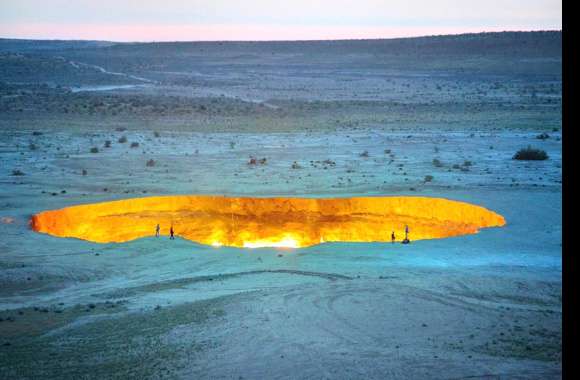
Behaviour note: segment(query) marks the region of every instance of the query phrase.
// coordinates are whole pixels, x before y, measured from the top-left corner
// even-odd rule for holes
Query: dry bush
[[[549,157],[545,151],[540,149],[536,149],[529,146],[526,148],[520,149],[513,157],[513,159],[518,160],[545,160],[549,158]]]

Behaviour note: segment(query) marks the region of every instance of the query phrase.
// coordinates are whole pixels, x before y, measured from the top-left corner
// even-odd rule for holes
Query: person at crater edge
[[[173,240],[174,240],[174,230],[172,225],[170,228],[170,239]]]
[[[405,239],[401,242],[404,244],[409,244],[410,242],[409,238],[408,240],[409,229],[408,225],[405,225]]]
[[[160,233],[160,226],[158,223],[156,227],[156,232],[155,236],[158,237],[159,237]]]
[[[394,243],[395,243],[396,237],[394,231],[392,231],[391,238],[391,242]]]

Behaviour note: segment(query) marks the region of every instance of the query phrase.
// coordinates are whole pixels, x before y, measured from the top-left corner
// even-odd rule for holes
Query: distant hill
[[[386,39],[301,41],[249,41],[245,42],[231,41],[205,42],[158,42],[136,43],[119,43],[106,41],[42,40],[0,39],[0,51],[9,51],[60,50],[102,48],[112,51],[138,52],[153,51],[157,52],[178,50],[182,52],[205,50],[210,51],[222,50],[227,46],[228,50],[248,53],[268,50],[279,53],[339,53],[346,50],[354,53],[359,52],[390,53],[397,52],[401,54],[410,52],[423,53],[463,54],[480,53],[504,53],[519,54],[524,53],[561,54],[562,44],[562,31],[535,31],[533,32],[502,32],[433,36]]]
[[[561,54],[562,31],[537,31],[535,32],[503,32],[451,35],[388,39],[348,40],[310,41],[272,41],[240,42],[234,41],[212,42],[171,42],[149,43],[127,43],[108,45],[107,50],[116,51],[136,52],[141,50],[156,51],[173,51],[178,50],[182,52],[205,50],[221,50],[226,47],[231,51],[245,52],[245,53],[270,51],[276,53],[302,53],[321,54],[340,53],[346,51],[350,53],[396,53],[400,54],[411,53],[465,54],[498,53],[523,54],[521,53]]]
[[[44,83],[56,85],[105,84],[125,84],[144,83],[138,78],[168,83],[199,83],[192,73],[208,75],[236,76],[248,72],[267,74],[272,71],[280,71],[289,74],[294,72],[305,76],[344,70],[357,71],[362,78],[370,72],[385,73],[393,70],[414,75],[430,75],[436,73],[459,75],[523,76],[538,75],[556,78],[561,78],[562,31],[537,31],[533,32],[507,32],[365,40],[225,42],[195,42],[117,43],[102,41],[51,41],[0,39],[0,80],[9,83]]]

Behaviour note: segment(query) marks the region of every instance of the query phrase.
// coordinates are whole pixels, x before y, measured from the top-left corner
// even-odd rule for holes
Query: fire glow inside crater
[[[506,222],[501,215],[480,206],[441,198],[419,197],[295,198],[259,198],[192,195],[147,197],[73,206],[57,210],[45,211],[34,215],[31,220],[33,230],[59,237],[72,237],[99,243],[124,242],[154,235],[158,223],[162,235],[168,235],[172,225],[176,236],[207,245],[253,248],[264,247],[283,247],[294,248],[305,247],[327,242],[391,242],[391,232],[395,232],[397,242],[405,238],[404,227],[409,226],[411,240],[443,238],[477,233],[481,228],[504,226]]]

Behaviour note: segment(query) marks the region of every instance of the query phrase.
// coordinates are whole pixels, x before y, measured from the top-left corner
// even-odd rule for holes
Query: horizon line
[[[103,42],[125,44],[130,44],[167,43],[183,43],[236,42],[240,43],[269,42],[322,42],[345,41],[362,41],[385,40],[412,39],[435,37],[449,37],[466,35],[489,34],[512,33],[557,32],[562,33],[562,28],[546,29],[528,29],[522,28],[516,29],[492,30],[464,31],[459,31],[455,33],[442,33],[375,37],[356,37],[334,38],[301,38],[293,39],[289,38],[275,39],[161,39],[157,40],[153,39],[149,40],[123,39],[77,38],[46,37],[6,36],[0,36],[0,40],[40,41],[49,42],[63,42],[67,41],[76,42]]]
[[[60,38],[38,38],[16,37],[6,37],[0,36],[0,40],[34,41],[57,42],[100,42],[123,43],[177,43],[200,42],[311,42],[344,41],[361,41],[384,40],[411,39],[435,37],[455,36],[485,34],[520,33],[555,32],[562,33],[562,29],[534,29],[526,30],[522,29],[514,30],[506,30],[496,31],[463,32],[443,34],[430,34],[411,36],[389,37],[356,38],[320,39],[315,38],[311,39],[274,39],[254,40],[250,39],[246,40],[201,40],[142,40],[144,41],[132,40],[92,39],[74,38],[70,39]]]

